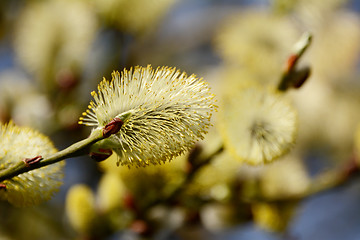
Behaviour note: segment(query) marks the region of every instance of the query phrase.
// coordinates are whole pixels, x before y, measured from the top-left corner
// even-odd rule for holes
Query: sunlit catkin
[[[72,187],[69,191],[66,198],[66,213],[69,221],[73,228],[82,234],[87,235],[94,231],[96,216],[95,202],[95,198],[94,194],[90,188],[85,185],[81,184],[77,184]]]
[[[224,97],[220,116],[221,116],[220,126],[222,135],[224,136],[225,146],[236,158],[253,165],[267,163],[283,155],[293,146],[297,131],[297,113],[284,95],[255,84],[245,85],[235,90]]]
[[[193,75],[189,76],[175,68],[163,67],[154,69],[150,66],[145,67],[139,67],[121,72],[113,72],[111,81],[103,80],[98,86],[98,92],[91,92],[94,99],[90,104],[89,108],[80,119],[79,124],[102,128],[115,118],[123,122],[121,129],[117,133],[98,143],[94,147],[100,149],[113,149],[119,157],[118,161],[121,165],[136,166],[156,165],[170,160],[191,148],[196,141],[203,138],[210,124],[210,119],[215,109],[214,98],[207,83]]]
[[[63,174],[62,169],[64,165],[64,161],[24,173],[2,182],[3,187],[0,191],[0,199],[6,200],[12,204],[18,206],[28,206],[36,204],[49,199],[62,183]],[[13,167],[16,164],[26,158],[31,158],[39,156],[45,157],[54,153],[57,151],[53,145],[49,138],[30,128],[17,126],[11,122],[11,123],[4,125],[0,124],[0,171]]]

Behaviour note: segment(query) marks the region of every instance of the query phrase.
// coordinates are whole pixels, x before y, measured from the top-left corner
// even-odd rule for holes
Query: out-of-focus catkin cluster
[[[231,15],[225,23],[224,27],[219,30],[215,39],[215,46],[224,62],[223,69],[224,78],[221,91],[220,104],[220,112],[218,121],[219,131],[224,140],[224,146],[236,158],[243,162],[256,165],[270,162],[282,156],[290,150],[294,144],[297,134],[298,123],[297,110],[293,107],[289,97],[278,87],[287,57],[292,53],[296,39],[299,34],[293,22],[285,15],[277,15],[264,11],[249,9],[243,12]]]
[[[244,83],[242,87],[237,88],[233,91],[224,96],[221,106],[220,117],[220,128],[227,148],[237,159],[254,165],[264,163],[270,162],[286,153],[294,144],[297,131],[297,112],[288,101],[289,101],[284,95],[268,88],[253,83],[247,84]]]
[[[62,183],[63,174],[62,169],[64,165],[64,162],[60,162],[45,167],[21,174],[0,183],[5,186],[0,191],[0,199],[5,200],[16,206],[28,206],[36,204],[49,199]],[[38,132],[28,127],[19,127],[11,122],[4,125],[0,125],[0,171],[13,167],[16,164],[26,158],[32,158],[39,155],[43,156],[49,156],[57,151],[50,140],[45,136]]]
[[[134,203],[140,210],[150,203],[166,197],[183,182],[186,175],[185,173],[186,159],[187,155],[184,155],[177,157],[169,163],[155,166],[149,166],[145,168],[126,168],[124,167],[114,168],[113,163],[117,156],[112,156],[106,161],[101,162],[100,166],[102,170],[106,171],[106,175],[115,175],[119,177],[128,190],[128,191],[133,197],[135,202]],[[109,188],[113,188],[110,185]]]
[[[70,224],[74,230],[84,237],[97,236],[101,237],[108,232],[112,232],[121,230],[128,226],[133,218],[131,212],[126,209],[126,198],[128,190],[125,186],[124,183],[119,175],[112,172],[108,172],[102,176],[96,192],[86,185],[82,184],[74,185],[69,191],[66,198],[66,214]]]
[[[173,68],[163,67],[154,69],[150,66],[125,70],[121,73],[115,71],[110,82],[104,79],[98,86],[98,92],[91,92],[94,99],[90,104],[88,109],[80,119],[79,123],[98,128],[102,128],[115,119],[122,124],[118,132],[93,145],[93,151],[103,153],[103,149],[112,149],[119,156],[118,161],[121,165],[136,166],[154,165],[166,162],[190,149],[197,140],[202,139],[210,124],[210,119],[216,108],[214,95],[210,93],[210,89],[206,82],[193,75],[189,76]]]
[[[98,15],[108,24],[112,25],[126,32],[137,35],[140,35],[151,32],[154,28],[177,1],[178,0],[108,0],[104,1],[100,0],[90,1]]]
[[[296,29],[295,24],[289,20],[288,16],[278,16],[265,11],[249,9],[229,15],[222,26],[218,31],[214,42],[216,51],[218,51],[224,62],[224,75],[226,79],[232,79],[235,81],[242,81],[241,75],[249,74],[254,80],[266,84],[273,84],[278,81],[279,75],[283,68],[284,62],[299,34]]]
[[[35,76],[35,80],[40,81],[42,87],[46,86],[51,89],[55,83],[54,76],[64,71],[80,73],[82,70],[90,47],[94,39],[96,31],[96,18],[94,13],[90,10],[89,5],[82,1],[68,1],[50,0],[52,1],[29,2],[29,6],[22,12],[18,19],[17,27],[15,33],[14,47],[19,61],[26,70]]]
[[[90,233],[91,229],[95,227],[96,211],[95,206],[95,198],[93,193],[91,189],[84,185],[75,185],[69,190],[66,201],[67,201],[66,208],[66,212],[69,220],[74,229],[80,233],[85,234]]]

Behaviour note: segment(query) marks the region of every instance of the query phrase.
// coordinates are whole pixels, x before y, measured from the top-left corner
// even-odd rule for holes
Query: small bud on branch
[[[308,66],[298,69],[297,68],[297,64],[299,60],[303,55],[311,43],[312,37],[311,33],[304,33],[300,40],[296,43],[294,47],[294,51],[287,60],[284,72],[278,87],[278,90],[282,91],[286,91],[290,87],[294,88],[298,88],[302,86],[305,81],[307,80],[310,75],[311,70]]]

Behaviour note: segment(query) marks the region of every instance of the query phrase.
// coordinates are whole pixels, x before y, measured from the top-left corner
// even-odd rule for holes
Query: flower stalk
[[[158,199],[147,204],[145,209],[149,209],[154,206],[161,203],[169,203],[173,202],[178,199],[183,192],[192,182],[196,176],[204,167],[208,166],[211,162],[216,156],[221,154],[224,150],[224,146],[222,143],[219,147],[210,154],[206,156],[201,156],[202,152],[202,148],[198,145],[193,148],[188,157],[188,172],[185,178],[182,183],[178,185],[178,187],[173,190],[168,196],[162,199]]]

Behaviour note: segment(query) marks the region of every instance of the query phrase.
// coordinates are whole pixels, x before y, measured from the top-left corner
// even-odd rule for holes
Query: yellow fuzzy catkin
[[[19,61],[25,69],[34,75],[34,78],[42,84],[50,86],[55,83],[53,80],[55,75],[62,71],[74,70],[78,70],[83,67],[88,52],[94,39],[97,25],[96,16],[91,10],[88,4],[82,1],[71,1],[56,0],[52,1],[30,1],[18,17],[14,37],[14,49]]]
[[[97,193],[99,206],[102,211],[106,212],[110,212],[115,209],[123,207],[124,203],[124,199],[126,194],[126,188],[122,179],[120,175],[115,172],[106,172],[102,177],[99,184]]]
[[[191,148],[196,141],[203,138],[210,124],[210,119],[216,108],[214,104],[214,95],[210,93],[210,89],[206,82],[194,75],[188,76],[184,73],[174,68],[164,67],[154,69],[150,66],[145,67],[139,67],[121,72],[113,72],[111,82],[104,80],[98,85],[98,92],[92,92],[94,101],[90,102],[89,108],[80,119],[79,123],[96,127],[103,127],[115,118],[121,118],[123,124],[119,132],[96,144],[97,148],[113,149],[119,157],[118,161],[121,165],[134,166],[143,166],[160,164],[170,160]]]
[[[72,187],[69,191],[66,198],[66,213],[69,220],[73,228],[79,232],[85,234],[89,234],[92,230],[93,225],[94,227],[96,217],[95,202],[95,198],[93,193],[91,189],[85,185],[81,184],[77,184]]]
[[[62,183],[64,161],[24,173],[2,182],[0,183],[6,185],[6,189],[0,189],[0,199],[6,200],[12,204],[18,206],[28,206],[36,204],[49,199],[58,189]],[[12,167],[25,158],[32,158],[40,155],[43,157],[53,154],[57,151],[48,137],[45,136],[33,129],[26,127],[19,127],[11,122],[4,125],[0,124],[0,171]]]
[[[145,34],[150,31],[154,29],[161,20],[170,10],[172,6],[174,6],[177,0],[88,0],[96,9],[96,11],[107,23],[115,26],[123,31],[128,32],[132,34],[139,35]]]
[[[224,96],[220,115],[220,129],[225,141],[225,147],[237,158],[247,163],[254,165],[270,162],[286,153],[293,145],[297,134],[297,112],[283,95],[267,88],[264,88],[255,84],[245,84]]]
[[[237,69],[245,69],[252,74],[258,77],[259,81],[263,83],[269,83],[269,80],[276,76],[276,80],[279,73],[282,71],[284,62],[298,36],[296,28],[291,20],[286,15],[280,16],[272,14],[269,11],[250,9],[245,10],[231,15],[224,21],[224,25],[219,29],[215,38],[215,48],[216,48],[228,67],[233,66]]]
[[[294,197],[301,196],[307,191],[311,184],[311,180],[307,173],[304,165],[299,158],[295,157],[290,154],[289,155],[273,163],[268,165],[264,168],[260,178],[260,183],[259,185],[263,196],[269,199],[277,199],[290,198]]]
[[[149,202],[153,202],[170,195],[180,184],[182,184],[185,178],[185,168],[187,161],[187,154],[180,156],[168,163],[155,166],[151,165],[144,168],[131,168],[123,167],[115,168],[113,162],[118,157],[115,155],[110,157],[109,160],[100,163],[100,168],[106,172],[105,175],[111,174],[121,178],[113,182],[121,180],[126,186],[126,192],[136,200],[136,206],[140,209],[148,205]],[[98,193],[100,208],[105,210],[101,198],[105,198],[109,197],[108,202],[112,198],[116,199],[116,196],[106,196],[105,193],[100,193],[107,188],[107,191],[112,188],[111,186],[99,186]],[[102,179],[100,184],[107,185],[111,184],[109,180],[103,181]],[[118,187],[113,183],[114,187]],[[115,176],[111,177],[115,179]],[[118,188],[116,191],[120,191]],[[120,206],[121,202],[118,203]]]

